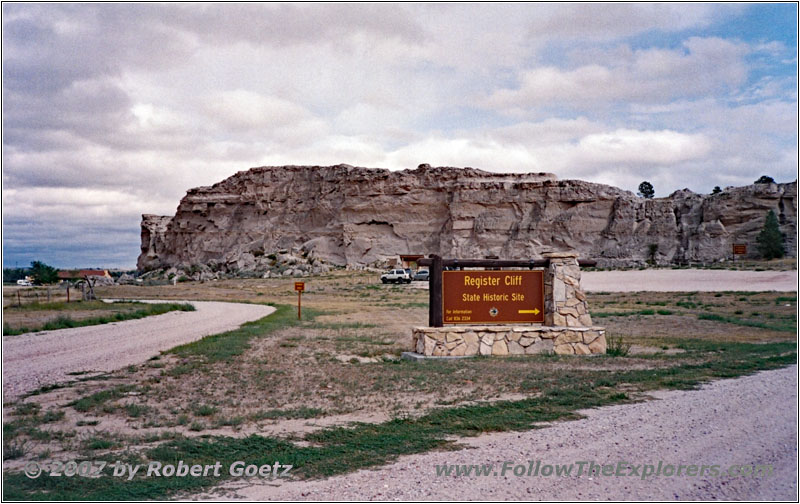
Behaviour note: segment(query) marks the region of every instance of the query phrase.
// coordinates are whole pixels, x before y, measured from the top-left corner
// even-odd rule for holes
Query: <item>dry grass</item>
[[[176,434],[188,436],[219,434],[240,437],[255,433],[297,437],[326,426],[349,421],[379,422],[398,417],[418,417],[438,407],[538,396],[544,386],[530,376],[558,375],[560,371],[643,370],[705,362],[709,355],[676,352],[684,337],[712,341],[795,341],[795,333],[700,319],[698,315],[709,313],[731,318],[795,325],[796,299],[790,295],[773,293],[649,293],[591,294],[589,300],[592,313],[611,315],[594,319],[596,325],[606,325],[609,334],[636,345],[638,352],[623,358],[602,357],[590,358],[539,356],[500,359],[484,358],[416,363],[398,359],[401,352],[411,349],[411,327],[427,324],[427,291],[407,286],[381,286],[375,273],[339,272],[329,276],[307,278],[303,304],[315,318],[250,339],[250,349],[233,361],[210,362],[192,356],[169,354],[95,380],[90,380],[28,398],[46,410],[65,411],[65,417],[47,424],[48,435],[42,435],[34,452],[42,451],[59,456],[86,450],[86,440],[98,435],[124,445],[143,446]],[[173,286],[120,286],[97,288],[100,296],[149,299],[245,301],[297,305],[292,278],[259,280],[232,280],[201,283],[186,282]],[[82,398],[93,398],[78,408],[66,405]],[[6,405],[8,414],[18,405]],[[627,315],[644,310],[646,314]]]

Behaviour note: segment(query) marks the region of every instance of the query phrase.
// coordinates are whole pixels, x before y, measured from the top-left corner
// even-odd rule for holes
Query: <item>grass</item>
[[[277,330],[299,325],[312,323],[319,312],[311,308],[303,309],[304,321],[297,321],[296,308],[289,305],[277,305],[275,313],[255,321],[243,324],[239,329],[206,337],[200,340],[173,348],[169,352],[185,358],[200,358],[205,364],[223,361],[228,362],[241,355],[250,347],[250,340],[254,337],[258,336],[262,337]]]
[[[114,388],[100,381],[88,383],[92,388],[76,398],[77,388],[58,392],[63,402],[84,400],[86,422],[101,418],[101,427],[124,425],[125,437],[91,428],[74,432],[82,412],[72,411],[69,420],[37,428],[47,411],[27,403],[6,405],[14,419],[4,426],[4,441],[28,444],[15,464],[35,459],[43,453],[38,447],[40,436],[49,436],[53,458],[82,447],[87,434],[113,444],[91,458],[125,459],[137,463],[176,460],[205,462],[242,460],[293,463],[295,478],[312,478],[370,467],[394,460],[399,455],[454,447],[458,437],[488,432],[530,428],[542,420],[576,418],[578,408],[640,400],[651,389],[690,389],[709,379],[736,376],[796,363],[794,334],[755,327],[736,327],[722,320],[699,320],[697,315],[712,310],[721,317],[735,317],[734,310],[760,312],[759,323],[795,325],[794,308],[774,301],[788,293],[685,293],[638,293],[590,294],[590,306],[642,315],[642,308],[652,309],[640,319],[611,313],[604,322],[609,334],[620,335],[620,346],[632,344],[682,350],[674,354],[614,355],[614,341],[609,339],[610,355],[587,358],[551,355],[415,363],[402,360],[355,364],[336,357],[406,349],[409,328],[426,321],[424,311],[414,307],[400,309],[392,305],[422,303],[428,293],[398,287],[374,289],[370,297],[360,297],[370,287],[362,282],[343,282],[338,277],[314,279],[313,294],[304,299],[304,320],[298,323],[294,306],[280,307],[297,300],[290,281],[268,279],[170,286],[169,295],[177,299],[192,299],[193,288],[213,299],[267,301],[279,306],[275,314],[246,327],[184,346],[157,359],[163,370],[140,365],[136,371],[113,373]],[[180,498],[221,483],[221,479],[148,478],[127,482],[108,477],[95,481],[30,481],[15,471],[5,471],[5,499],[63,499],[134,500]],[[328,429],[301,419],[363,414],[368,417],[378,414],[395,420]],[[127,392],[115,389],[121,383],[135,386],[135,401],[149,407],[138,417],[129,416]],[[243,436],[250,432],[281,431],[301,423],[311,432],[290,437]],[[147,428],[173,426],[166,436],[156,436]],[[527,399],[493,403],[500,393]],[[232,426],[233,436],[220,436],[211,429]],[[208,415],[196,415],[204,406],[218,410]],[[677,298],[694,305],[675,308]],[[656,318],[669,310],[672,319]],[[52,408],[53,394],[43,400]]]
[[[303,407],[299,408],[285,410],[275,409],[259,411],[251,415],[250,414],[250,419],[256,421],[271,419],[307,419],[325,416],[325,411],[318,408],[312,408]]]
[[[98,409],[103,406],[109,401],[121,398],[135,389],[135,385],[122,385],[91,394],[69,403],[77,412],[87,412]]]
[[[12,440],[4,441],[3,446],[3,461],[17,459],[22,457],[28,452],[27,447],[27,441],[25,440],[18,441]]]
[[[319,329],[344,330],[342,329],[357,329],[374,328],[378,326],[375,324],[359,322],[314,322],[314,328]]]
[[[796,321],[792,320],[785,320],[774,323],[770,323],[755,321],[733,317],[710,313],[704,313],[697,316],[699,320],[708,320],[744,326],[772,330],[782,332],[796,332],[797,328]],[[754,312],[752,316],[758,316],[758,312]]]
[[[656,311],[652,309],[643,309],[641,310],[630,311],[608,312],[592,312],[591,315],[594,318],[621,317],[625,317],[641,315],[648,316],[655,315]],[[667,315],[673,313],[666,310],[658,310],[659,314]],[[666,312],[668,313],[661,313]]]
[[[108,449],[114,446],[115,444],[114,442],[106,439],[94,436],[84,441],[83,445],[86,450],[103,450]]]
[[[186,303],[156,303],[152,304],[134,303],[137,305],[141,304],[143,306],[135,311],[119,312],[113,314],[87,318],[76,320],[67,315],[60,315],[40,326],[32,327],[24,327],[12,328],[9,324],[4,324],[3,331],[3,336],[16,335],[30,332],[43,331],[89,326],[142,318],[149,316],[162,314],[172,311],[195,311],[194,305]],[[78,303],[47,303],[40,305],[25,305],[19,310],[40,310],[65,309],[71,305],[78,305]],[[108,306],[113,306],[113,304],[101,303]]]
[[[401,455],[425,452],[430,450],[455,448],[454,437],[474,436],[482,433],[532,429],[541,422],[578,418],[577,410],[634,401],[635,393],[658,389],[692,389],[708,379],[733,377],[792,364],[796,361],[795,345],[791,342],[761,344],[705,342],[686,340],[678,344],[699,359],[673,367],[610,372],[601,370],[571,369],[555,375],[546,370],[530,371],[523,379],[538,385],[541,395],[517,401],[505,401],[438,409],[417,418],[399,418],[381,423],[329,428],[306,435],[303,445],[280,439],[256,435],[240,438],[220,436],[172,439],[146,451],[145,460],[165,463],[208,464],[220,460],[225,468],[238,459],[259,465],[276,462],[293,465],[292,476],[303,479],[331,476],[391,462]],[[166,499],[181,491],[196,491],[211,487],[228,476],[224,469],[219,478],[136,478],[131,481],[108,477],[95,479],[77,478],[51,478],[29,479],[19,472],[5,472],[4,477],[4,500],[48,499],[57,500],[123,500]],[[456,371],[460,364],[449,362],[444,365]],[[711,353],[718,357],[709,360],[703,357]]]
[[[134,403],[125,405],[125,410],[128,416],[133,418],[137,418],[142,416],[146,414],[149,410],[148,406],[144,406],[137,404],[132,404]]]
[[[219,410],[218,408],[208,405],[201,405],[194,409],[194,414],[197,416],[211,416],[217,413]]]

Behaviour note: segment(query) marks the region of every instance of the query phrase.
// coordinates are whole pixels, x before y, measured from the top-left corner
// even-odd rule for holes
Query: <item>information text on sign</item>
[[[304,290],[304,282],[295,282],[294,285],[294,290],[299,292],[303,292]]]
[[[442,286],[443,322],[447,324],[507,323],[535,323],[544,321],[543,271],[443,271]]]

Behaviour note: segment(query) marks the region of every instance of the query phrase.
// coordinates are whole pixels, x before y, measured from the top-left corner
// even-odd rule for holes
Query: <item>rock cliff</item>
[[[540,258],[543,252],[574,249],[584,258],[597,260],[600,266],[627,266],[645,263],[653,254],[658,263],[712,262],[731,257],[732,243],[746,243],[750,257],[756,257],[756,239],[769,209],[774,210],[787,238],[787,253],[796,257],[797,183],[763,184],[727,188],[716,195],[700,195],[684,189],[664,198],[647,200],[615,187],[576,180],[558,180],[553,174],[496,174],[470,168],[431,167],[424,164],[414,170],[394,171],[338,165],[325,167],[309,166],[262,167],[240,172],[212,186],[191,189],[181,201],[174,217],[143,215],[139,269],[207,267],[215,271],[264,271],[276,263],[276,255],[294,250],[298,257],[341,265],[382,265],[402,254],[439,254],[446,257],[477,258],[493,255],[503,258]]]

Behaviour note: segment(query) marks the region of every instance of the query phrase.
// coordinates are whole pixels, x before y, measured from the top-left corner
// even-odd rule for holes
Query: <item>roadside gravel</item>
[[[560,500],[797,500],[797,365],[737,379],[716,381],[705,385],[699,391],[660,391],[653,394],[658,400],[582,411],[586,419],[558,423],[532,431],[494,434],[463,440],[468,448],[453,452],[436,452],[402,457],[394,464],[319,481],[306,482],[242,481],[228,483],[212,494],[200,498],[263,500]],[[577,465],[572,476],[516,477],[509,471],[505,476],[459,477],[436,476],[436,464],[493,464],[497,471],[505,461],[528,466],[530,459],[545,464],[565,464],[591,460],[598,464],[616,464],[622,460],[633,464],[718,465],[724,472],[732,465],[771,464],[774,469],[772,477],[764,478],[721,476],[626,477],[576,476]]]
[[[102,372],[111,371],[133,364],[142,362],[162,351],[178,345],[198,340],[206,336],[238,328],[243,323],[261,318],[272,313],[276,308],[262,305],[235,303],[188,301],[177,301],[192,303],[197,310],[193,312],[174,311],[141,319],[108,324],[3,337],[3,398],[4,402],[45,385],[74,380],[80,377],[73,373]]]

